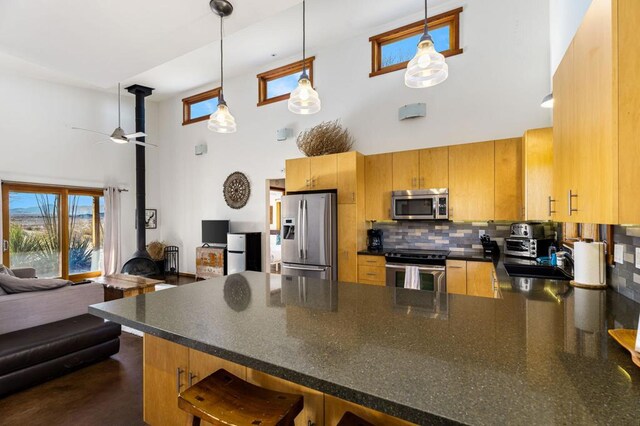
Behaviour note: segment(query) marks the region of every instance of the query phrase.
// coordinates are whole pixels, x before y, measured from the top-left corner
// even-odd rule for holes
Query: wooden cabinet
[[[420,187],[424,189],[439,188],[449,188],[449,148],[445,147],[423,149],[419,151],[420,171]]]
[[[584,223],[640,223],[640,207],[634,184],[640,176],[637,160],[639,153],[640,124],[638,118],[640,111],[640,83],[637,70],[640,63],[640,36],[637,29],[640,18],[640,3],[633,0],[593,0],[576,34],[554,76],[554,197],[557,201],[557,221]]]
[[[379,285],[385,286],[386,282],[386,261],[384,256],[358,255],[358,282],[366,284]]]
[[[494,268],[492,262],[467,262],[467,295],[473,296],[494,298],[496,292],[494,276],[493,275]]]
[[[295,426],[321,425],[325,425],[324,400],[324,393],[295,384],[273,376],[268,375],[253,369],[247,369],[247,381],[261,387],[281,392],[302,395],[304,399],[304,406],[302,411],[295,419]]]
[[[460,294],[467,295],[467,262],[462,260],[446,260],[446,278],[447,292],[453,294]]]
[[[449,146],[449,189],[450,219],[458,221],[483,220],[494,220],[495,180],[494,172],[495,166],[495,145],[493,141],[477,143]]]
[[[553,197],[553,128],[543,128],[541,129],[534,129],[526,131],[522,139],[522,154],[523,162],[522,175],[524,214],[524,220],[548,221],[555,217],[551,214],[556,206]]]
[[[640,168],[638,164],[640,157],[640,76],[638,72],[640,68],[640,13],[640,2],[632,0],[618,1],[618,15],[623,18],[618,20],[618,82],[619,86],[618,95],[618,113],[620,118],[618,123],[619,163],[619,216],[618,223],[625,224],[635,224],[640,223],[640,198],[637,194],[637,182],[640,182]]]
[[[453,294],[459,294],[482,297],[496,298],[500,297],[495,274],[495,270],[492,262],[481,262],[458,260],[447,260],[446,264],[447,280],[447,292]]]
[[[308,157],[290,160],[286,160],[285,166],[286,174],[285,187],[287,192],[333,189],[337,188],[337,154],[314,157]]]
[[[145,423],[152,425],[189,425],[192,417],[178,408],[177,401],[178,394],[209,375],[222,368],[242,379],[247,380],[247,368],[242,366],[202,352],[197,351],[145,333],[143,343],[144,350],[143,379],[143,407]],[[203,421],[204,426],[210,424]]]
[[[341,153],[337,155],[337,180],[338,204],[356,204],[359,197],[364,198],[364,156],[356,152]]]
[[[408,426],[414,424],[368,408],[363,407],[358,405],[329,395],[325,395],[325,425],[330,426],[336,426],[345,413],[349,411],[369,422],[375,425],[398,426]]]
[[[435,188],[448,188],[449,183],[448,168],[448,147],[439,147],[418,150],[395,152],[393,154],[393,182],[392,187],[393,191],[400,190],[430,189]]]
[[[146,334],[143,343],[144,362],[143,371],[143,414],[145,423],[152,425],[187,425],[190,416],[178,408],[177,399],[179,392],[185,390],[188,384],[189,354],[189,348]]]
[[[522,174],[522,138],[513,138],[509,139],[497,140],[494,142],[495,154],[495,187],[494,216],[495,220],[510,221],[518,221],[523,219]]]
[[[405,190],[414,190],[420,188],[420,160],[419,151],[416,150],[412,151],[392,152],[393,165],[392,166],[393,171],[392,176],[392,191]]]
[[[391,219],[391,194],[393,183],[393,154],[378,154],[376,155],[370,155],[365,157],[365,194],[366,200],[365,213],[365,219],[378,221]]]
[[[285,183],[285,188],[287,192],[305,191],[309,189],[310,181],[310,158],[305,157],[302,158],[286,160],[285,165],[286,178]]]
[[[337,235],[338,241],[338,280],[345,282],[358,282],[358,262],[357,258],[358,244],[357,240],[358,234],[356,226],[357,222],[357,206],[354,204],[338,204],[338,225]]]
[[[310,169],[309,173],[311,186],[310,189],[315,190],[322,190],[335,189],[338,187],[337,178],[338,171],[337,166],[337,154],[330,155],[326,155],[309,158]]]

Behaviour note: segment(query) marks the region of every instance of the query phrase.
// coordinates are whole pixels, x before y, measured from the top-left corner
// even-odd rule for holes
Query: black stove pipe
[[[145,162],[146,164],[145,152],[146,148],[144,146],[136,145],[136,217],[137,243],[137,250],[132,257],[142,257],[151,258],[146,249],[146,234],[145,221],[146,199],[146,177]],[[135,95],[135,132],[145,132],[145,97],[151,95],[154,89],[139,85],[133,85],[126,88],[128,92]],[[146,138],[142,137],[136,140],[144,142]]]

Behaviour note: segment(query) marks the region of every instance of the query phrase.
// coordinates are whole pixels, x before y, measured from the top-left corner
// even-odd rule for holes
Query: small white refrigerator
[[[262,270],[261,251],[261,233],[227,233],[227,274],[231,274],[243,272],[249,270],[260,272]]]

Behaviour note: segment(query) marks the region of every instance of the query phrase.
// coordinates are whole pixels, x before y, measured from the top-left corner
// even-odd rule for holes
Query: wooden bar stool
[[[365,420],[351,412],[347,410],[336,426],[375,426],[375,425]]]
[[[194,416],[192,426],[199,426],[202,419],[216,426],[290,426],[294,424],[294,419],[303,409],[303,396],[273,391],[253,385],[235,376],[223,369],[220,369],[178,395],[178,405],[180,409]]]

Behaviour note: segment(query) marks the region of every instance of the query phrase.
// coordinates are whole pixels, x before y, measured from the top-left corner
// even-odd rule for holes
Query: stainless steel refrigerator
[[[333,280],[337,280],[337,203],[336,194],[330,193],[317,193],[315,194],[287,195],[282,197],[281,215],[282,219],[281,244],[282,260],[282,275],[301,276]]]

